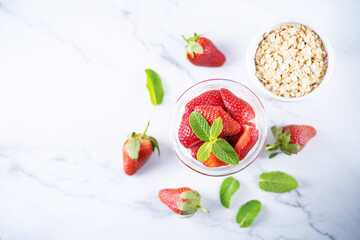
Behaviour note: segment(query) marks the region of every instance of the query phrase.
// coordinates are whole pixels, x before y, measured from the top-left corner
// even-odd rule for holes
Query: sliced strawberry
[[[184,147],[189,148],[201,142],[201,140],[196,136],[191,127],[189,121],[190,112],[186,112],[183,116],[182,121],[180,125],[178,133],[178,137],[180,142]]]
[[[228,165],[228,164],[223,162],[220,160],[211,152],[210,156],[204,161],[203,162],[204,165],[211,168],[214,167],[218,167]],[[203,143],[199,144],[198,144],[190,148],[192,157],[195,157],[193,158],[197,159],[197,153],[199,149]]]
[[[255,113],[253,109],[248,102],[247,102],[233,94],[232,92],[226,89],[222,88],[220,91],[223,100],[226,108],[228,112],[238,123],[242,124],[249,121],[250,120],[255,118]]]
[[[222,106],[225,110],[225,106],[221,97],[220,91],[218,90],[209,90],[211,91],[207,91],[194,98],[186,104],[185,108],[186,112],[191,112],[194,110],[196,106],[201,105]]]
[[[226,137],[226,139],[231,146],[234,147],[235,147],[235,146],[239,139],[241,135],[241,131],[240,133],[235,135]]]
[[[243,125],[243,130],[239,139],[235,146],[235,151],[238,155],[240,160],[244,159],[248,153],[253,147],[256,143],[258,139],[259,135],[259,131],[256,129],[252,127],[247,125]]]
[[[201,105],[195,107],[195,111],[199,112],[206,119],[211,126],[218,117],[222,118],[223,128],[222,132],[221,132],[220,136],[230,136],[238,134],[241,130],[241,125],[234,120],[222,107],[214,106]]]
[[[223,162],[220,160],[211,152],[209,158],[208,158],[204,161],[203,162],[204,165],[210,168],[218,167],[223,166],[229,165],[227,163]]]
[[[252,122],[247,122],[242,125],[247,125],[252,127],[255,128],[256,128],[256,124]]]

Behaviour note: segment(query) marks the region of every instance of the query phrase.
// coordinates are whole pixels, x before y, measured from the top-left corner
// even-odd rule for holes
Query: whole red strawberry
[[[282,127],[278,128],[274,125],[271,129],[276,141],[275,145],[267,145],[264,149],[271,151],[277,150],[278,148],[284,153],[288,155],[295,154],[302,150],[303,148],[308,142],[311,139],[315,136],[317,132],[315,128],[311,126],[305,125],[289,125]],[[281,152],[277,152],[272,154],[268,157],[272,158]]]
[[[244,159],[246,156],[256,143],[258,139],[259,135],[259,130],[258,130],[251,125],[253,124],[244,124],[242,127],[243,129],[239,139],[234,148],[236,153],[238,154],[240,160]]]
[[[221,96],[227,111],[235,120],[241,124],[242,124],[249,121],[250,120],[255,118],[255,113],[253,109],[249,103],[240,98],[233,94],[230,90],[222,88],[223,89],[220,89]]]
[[[176,213],[182,215],[191,216],[200,208],[207,213],[209,213],[209,211],[204,208],[200,205],[200,196],[198,192],[191,189],[187,187],[181,187],[183,188],[171,189],[164,189],[159,192],[159,196],[160,200],[172,210]]]
[[[183,36],[182,36],[188,44],[186,48],[187,56],[188,60],[195,65],[199,66],[214,67],[219,67],[223,65],[226,59],[223,53],[219,51],[213,43],[208,39],[200,36],[195,33],[193,37],[187,39]]]
[[[225,107],[219,90],[210,90],[208,91],[207,91],[194,98],[186,104],[185,108],[186,112],[192,112],[196,106],[201,105],[205,105],[220,106],[224,108],[225,110]]]
[[[123,148],[123,162],[124,172],[128,175],[133,175],[139,168],[143,166],[150,157],[156,147],[160,156],[160,152],[159,147],[156,139],[150,136],[145,135],[149,125],[149,122],[143,134],[138,133],[138,135],[134,132],[129,135],[128,140],[124,143]]]
[[[223,129],[220,135],[221,136],[230,136],[238,134],[241,130],[241,125],[237,122],[221,107],[215,106],[201,105],[195,107],[195,111],[199,113],[207,120],[210,125],[212,125],[217,118],[222,118],[223,124]]]

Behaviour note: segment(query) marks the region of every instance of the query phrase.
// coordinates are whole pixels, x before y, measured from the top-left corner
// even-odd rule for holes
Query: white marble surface
[[[360,159],[358,154],[359,110],[360,23],[359,18],[360,5],[358,1],[210,1],[206,0],[198,1],[32,1],[0,0],[0,240],[29,239],[273,239],[359,239],[360,211]],[[248,76],[245,64],[246,51],[251,38],[259,28],[268,22],[281,17],[300,17],[316,24],[327,34],[333,46],[336,62],[331,80],[321,94],[309,101],[291,104],[274,101],[259,93],[267,111],[270,125],[296,123],[310,124],[316,127],[318,134],[301,154],[292,157],[280,156],[270,161],[265,152],[248,168],[234,176],[241,181],[241,188],[234,198],[230,209],[224,209],[219,202],[218,193],[222,178],[209,178],[191,171],[177,159],[168,141],[169,114],[176,99],[186,88],[201,80],[217,77],[234,79],[257,91]],[[133,130],[142,131],[148,119],[152,119],[149,133],[159,139],[161,158],[154,154],[147,164],[133,177],[126,176],[122,170],[121,148],[127,134]],[[227,56],[227,63],[221,68],[202,68],[193,66],[185,60],[184,43],[180,34],[191,35],[194,31],[207,34]],[[160,202],[157,196],[159,189],[188,186],[201,192],[203,205],[212,211],[210,215],[200,212],[190,219],[179,218]],[[257,186],[257,178],[263,171],[283,170],[299,179],[298,191],[282,194],[274,194],[261,191]],[[151,105],[145,85],[145,68],[153,68],[162,76],[165,92],[164,104],[157,107]],[[263,204],[263,209],[251,228],[241,230],[234,220],[239,207],[249,199],[259,199]]]

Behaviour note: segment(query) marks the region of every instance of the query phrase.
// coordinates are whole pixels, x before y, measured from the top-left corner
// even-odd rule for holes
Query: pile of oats
[[[261,80],[267,89],[280,96],[287,97],[299,97],[309,93],[320,84],[326,72],[327,66],[327,54],[324,49],[323,44],[318,35],[312,30],[307,28],[301,24],[294,26],[287,24],[264,34],[263,41],[260,43],[255,56],[256,72],[257,77]]]

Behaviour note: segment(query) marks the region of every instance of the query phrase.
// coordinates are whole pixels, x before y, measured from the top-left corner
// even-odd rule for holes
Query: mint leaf
[[[217,138],[220,134],[222,132],[223,126],[222,122],[222,118],[217,118],[212,125],[210,129],[210,137],[213,138]]]
[[[201,162],[205,161],[208,157],[209,157],[212,150],[212,144],[209,142],[205,142],[199,149],[197,153],[197,160]]]
[[[264,173],[260,175],[259,184],[260,188],[265,191],[277,193],[282,193],[290,191],[297,188],[298,186],[296,179],[289,175],[285,173],[278,171],[274,171],[276,172],[272,172]]]
[[[257,200],[251,200],[243,205],[239,210],[238,215],[237,213],[236,219],[237,223],[239,223],[241,228],[242,227],[245,228],[250,226],[253,222],[260,211],[261,209],[261,203]]]
[[[153,105],[157,105],[161,104],[163,100],[164,92],[161,79],[157,73],[151,69],[146,69],[145,71],[147,75],[147,82],[146,86],[149,92],[151,101]]]
[[[225,178],[221,186],[220,191],[220,198],[221,202],[224,207],[229,208],[230,204],[231,197],[235,194],[235,192],[239,189],[240,185],[239,181],[235,179],[232,177],[228,177],[226,178]]]
[[[219,138],[220,139],[216,139],[212,146],[212,150],[215,156],[220,160],[226,163],[233,165],[237,165],[239,162],[239,158],[237,154],[233,148],[228,142],[224,140]]]
[[[127,144],[127,152],[131,159],[137,159],[139,157],[140,145],[140,140],[137,138],[131,138]]]
[[[195,111],[194,111],[190,114],[189,118],[189,122],[192,129],[195,134],[200,140],[205,141],[209,141],[210,133],[210,127],[206,119],[199,113]]]

